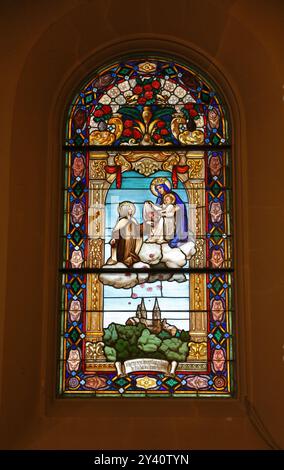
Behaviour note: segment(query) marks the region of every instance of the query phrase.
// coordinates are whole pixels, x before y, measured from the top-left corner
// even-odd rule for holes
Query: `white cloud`
[[[159,263],[162,257],[161,245],[156,243],[143,243],[138,255],[141,261],[147,263],[151,264],[151,265]]]
[[[148,278],[149,278],[149,274],[147,273],[138,273],[137,276],[137,283],[140,284],[147,282]],[[138,262],[133,264],[133,268],[142,269],[142,268],[146,269],[150,268],[150,265],[146,263],[140,262]]]
[[[138,284],[137,275],[134,273],[127,272],[125,273],[101,273],[99,277],[100,280],[103,284],[112,286],[116,288],[122,288],[127,289],[133,287]],[[110,265],[112,269],[120,268],[121,269],[127,269],[127,266],[124,264],[119,262],[114,265]],[[108,269],[110,268],[109,264],[102,267]]]
[[[195,246],[194,242],[190,241],[180,246],[179,248],[185,255],[187,259],[190,259],[196,252]]]
[[[194,255],[195,251],[195,246],[193,242],[187,242],[187,243],[178,248],[172,248],[166,243],[161,244],[153,243],[143,243],[140,251],[138,255],[141,261],[133,264],[133,268],[144,268],[146,269],[153,265],[157,271],[159,268],[163,269],[166,267],[174,269],[184,267],[190,257]],[[101,273],[99,277],[103,284],[119,288],[128,289],[145,282],[152,283],[158,280],[162,281],[179,282],[185,282],[186,278],[184,274],[180,273],[171,274],[163,273],[155,273],[151,274],[147,273],[135,273],[127,272],[125,273]],[[123,263],[119,262],[112,265],[105,265],[102,267],[107,269],[111,267],[113,269],[120,268],[128,270],[128,267]]]
[[[186,277],[185,274],[181,273],[175,273],[170,277],[169,282],[177,281],[175,282],[181,283],[186,281]]]
[[[180,249],[181,248],[170,248],[168,244],[163,244],[162,246],[162,250],[163,256],[161,261],[166,264],[167,267],[172,268],[179,268],[183,267],[186,263],[187,261],[185,255]]]

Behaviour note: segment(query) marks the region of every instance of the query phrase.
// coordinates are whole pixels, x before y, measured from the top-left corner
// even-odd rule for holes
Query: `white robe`
[[[170,240],[174,238],[175,228],[175,215],[176,207],[172,204],[167,205],[163,204],[162,206],[156,205],[149,201],[144,203],[143,215],[144,221],[151,226],[149,239],[145,240],[149,243],[165,243]]]

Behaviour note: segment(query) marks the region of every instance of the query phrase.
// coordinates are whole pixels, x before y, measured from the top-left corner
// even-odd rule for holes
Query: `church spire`
[[[152,312],[152,317],[153,321],[156,320],[161,320],[161,311],[159,305],[158,300],[156,297],[155,300],[154,306]]]
[[[141,318],[147,319],[147,312],[144,300],[144,299],[143,297],[140,305],[140,314]]]
[[[141,304],[139,304],[137,305],[136,314],[136,318],[141,318]]]

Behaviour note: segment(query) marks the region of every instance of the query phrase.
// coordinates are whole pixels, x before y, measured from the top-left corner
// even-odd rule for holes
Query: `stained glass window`
[[[68,110],[64,149],[65,163],[64,198],[63,259],[60,269],[61,279],[59,393],[66,396],[123,397],[230,397],[234,392],[233,306],[232,217],[231,203],[232,199],[230,137],[226,107],[220,95],[210,81],[192,67],[155,57],[135,57],[109,66],[95,72],[76,95]]]

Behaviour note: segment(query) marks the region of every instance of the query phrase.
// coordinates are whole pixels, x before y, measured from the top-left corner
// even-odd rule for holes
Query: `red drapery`
[[[121,166],[119,165],[115,165],[111,166],[109,165],[105,165],[105,171],[109,174],[116,174],[116,188],[119,189],[121,188],[122,177]]]
[[[172,178],[173,188],[177,188],[178,180],[178,173],[185,174],[189,169],[188,165],[174,165],[172,171]]]
[[[105,171],[109,174],[116,174],[116,188],[119,189],[121,188],[122,178],[122,174],[121,167],[120,165],[116,165],[110,166],[112,165],[106,165],[105,167]],[[177,188],[178,182],[178,173],[185,174],[189,169],[188,165],[174,165],[172,171],[172,178],[173,188]]]

